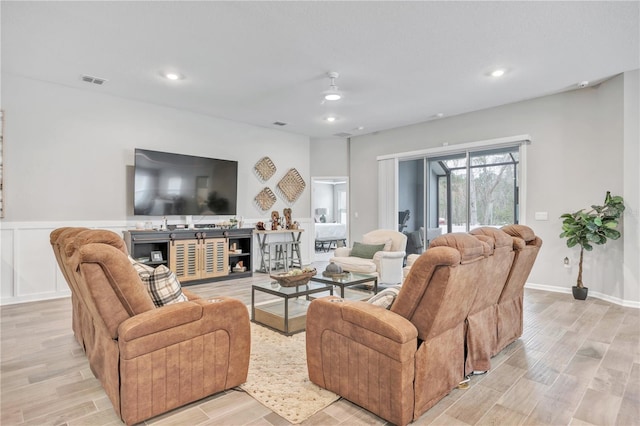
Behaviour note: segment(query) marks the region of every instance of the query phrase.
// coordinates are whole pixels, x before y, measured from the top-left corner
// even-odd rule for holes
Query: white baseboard
[[[626,307],[640,309],[640,302],[633,301],[629,301],[614,297],[598,292],[589,290],[588,297],[592,297],[609,302]],[[531,283],[526,283],[525,288],[539,290],[561,293],[571,294],[572,292],[571,288],[561,287],[541,284]]]

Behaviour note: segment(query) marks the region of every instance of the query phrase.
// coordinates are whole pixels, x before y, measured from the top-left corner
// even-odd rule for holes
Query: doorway
[[[313,234],[312,239],[314,246],[314,261],[318,262],[327,261],[332,257],[336,247],[347,246],[349,209],[348,202],[349,198],[348,189],[348,177],[344,176],[337,177],[311,177],[311,184],[312,193],[311,198],[311,210],[313,226]]]

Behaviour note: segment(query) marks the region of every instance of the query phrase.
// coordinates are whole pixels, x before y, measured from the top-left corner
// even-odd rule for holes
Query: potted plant
[[[592,205],[590,211],[586,212],[582,209],[574,213],[567,213],[560,216],[563,220],[561,238],[567,238],[566,244],[569,249],[579,244],[580,248],[579,270],[576,285],[572,287],[574,299],[584,300],[587,296],[588,288],[584,287],[582,280],[584,250],[593,251],[593,245],[605,244],[608,239],[617,240],[622,234],[616,229],[625,207],[623,198],[619,196],[612,196],[608,190],[605,197],[604,206]]]

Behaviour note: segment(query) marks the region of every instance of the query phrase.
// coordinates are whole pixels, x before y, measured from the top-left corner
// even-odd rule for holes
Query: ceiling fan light
[[[334,101],[339,100],[343,97],[341,93],[335,86],[325,92],[324,93],[324,99],[330,101]]]
[[[336,72],[330,72],[326,74],[330,79],[330,85],[327,91],[323,92],[323,96],[325,100],[330,101],[334,101],[342,99],[342,94],[339,90],[335,83],[335,79],[340,75]]]

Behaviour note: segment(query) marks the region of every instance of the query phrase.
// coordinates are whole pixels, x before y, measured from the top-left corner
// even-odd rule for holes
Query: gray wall
[[[245,226],[252,226],[257,220],[269,220],[271,210],[281,211],[290,205],[277,193],[276,184],[292,168],[296,168],[306,182],[306,189],[292,206],[293,219],[300,222],[303,229],[301,249],[303,262],[310,262],[313,251],[313,223],[310,218],[310,138],[277,130],[256,127],[161,106],[102,95],[99,87],[81,90],[2,73],[2,107],[6,114],[4,146],[4,176],[6,217],[0,221],[0,305],[68,296],[68,287],[57,267],[49,242],[49,233],[59,226],[76,226],[109,229],[119,233],[141,221],[152,220],[157,226],[161,217],[132,216],[132,170],[135,147],[238,161],[238,216],[245,218]],[[252,169],[262,156],[270,156],[278,169],[266,183],[259,181]],[[255,207],[254,198],[266,185],[277,195],[277,201],[266,213]],[[197,223],[218,223],[230,217],[200,216],[192,218]],[[184,223],[185,217],[169,216],[169,223]],[[259,265],[259,252],[256,248],[253,260],[254,267]]]
[[[348,163],[349,154],[348,141],[343,138],[312,138],[310,148],[310,160],[311,176],[318,177],[331,177],[338,176],[342,177],[349,176],[349,161]]]
[[[98,90],[80,90],[3,74],[3,107],[6,111],[5,178],[6,221],[123,220],[132,215],[131,172],[134,159],[134,147],[238,161],[238,215],[248,218],[269,218],[269,212],[264,213],[255,207],[252,199],[267,185],[275,192],[277,183],[291,167],[296,168],[307,184],[305,191],[292,207],[295,216],[308,218],[310,214],[310,197],[309,138],[277,130],[265,129],[170,108],[102,95]],[[275,175],[264,184],[254,176],[253,165],[264,156],[270,156],[277,168]],[[279,197],[272,210],[281,210],[289,204]]]
[[[377,182],[376,156],[455,144],[523,134],[530,134],[534,141],[528,148],[526,210],[522,219],[544,240],[544,246],[528,280],[533,283],[564,290],[576,282],[578,249],[569,249],[558,236],[562,230],[559,215],[602,202],[607,189],[621,196],[637,190],[638,180],[623,170],[623,158],[639,144],[637,134],[625,128],[638,129],[638,116],[627,113],[625,105],[638,99],[637,84],[638,72],[617,76],[595,87],[562,93],[462,115],[357,137],[351,139],[350,175],[351,189],[351,237],[358,236],[377,227],[377,193],[370,190],[370,182]],[[613,241],[605,246],[600,246],[586,256],[584,281],[591,291],[619,300],[630,301],[640,306],[637,285],[624,280],[625,270],[633,265],[623,265],[623,258],[638,260],[639,256],[637,231],[624,238],[635,241],[623,255],[624,240]],[[638,218],[636,201],[634,213],[625,216],[625,228],[637,229]],[[548,212],[548,221],[534,221],[534,212]],[[566,255],[571,259],[573,267],[564,268],[562,261]]]

